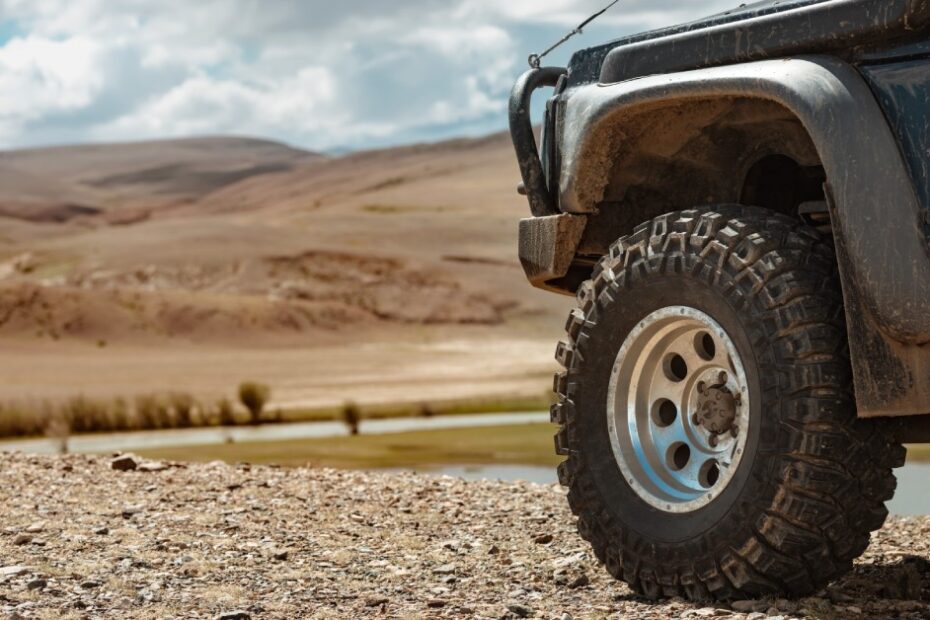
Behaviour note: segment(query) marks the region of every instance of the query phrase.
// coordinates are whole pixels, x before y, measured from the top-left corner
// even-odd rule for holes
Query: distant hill
[[[517,221],[528,213],[523,199],[515,193],[518,174],[508,136],[499,135],[354,153],[339,157],[325,156],[262,140],[216,137],[123,144],[54,147],[0,153],[0,334],[126,340],[171,337],[213,340],[318,337],[323,332],[350,340],[387,324],[395,331],[410,325],[529,325],[540,317],[561,316],[564,300],[531,289],[524,281],[515,253]]]
[[[0,214],[34,221],[59,221],[122,208],[156,208],[167,205],[194,201],[218,189],[256,175],[292,170],[323,156],[293,148],[272,141],[231,137],[208,137],[131,143],[53,147],[2,152],[0,156]]]

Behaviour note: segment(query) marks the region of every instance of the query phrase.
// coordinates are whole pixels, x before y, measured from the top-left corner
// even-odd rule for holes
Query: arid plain
[[[257,380],[271,385],[276,405],[311,407],[337,405],[347,400],[373,403],[539,395],[548,387],[554,346],[571,300],[534,290],[525,282],[516,255],[516,228],[527,207],[515,190],[518,174],[508,137],[500,135],[328,157],[265,141],[237,138],[207,138],[131,144],[50,148],[0,153],[0,399],[59,399],[81,394],[102,398],[181,390],[206,399],[233,395],[239,380]]]

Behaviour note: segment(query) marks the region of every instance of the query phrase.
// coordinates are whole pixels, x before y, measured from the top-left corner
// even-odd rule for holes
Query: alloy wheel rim
[[[612,369],[608,391],[607,418],[613,454],[626,482],[646,503],[666,512],[690,512],[704,507],[720,494],[732,480],[743,454],[750,429],[748,384],[744,367],[732,339],[714,319],[702,311],[687,306],[671,306],[653,312],[639,322],[624,340]]]

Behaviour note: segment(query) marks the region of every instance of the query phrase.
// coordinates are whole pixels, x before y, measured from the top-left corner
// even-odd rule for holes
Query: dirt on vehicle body
[[[556,450],[567,457],[558,470],[581,530],[611,574],[648,596],[730,599],[776,592],[805,595],[847,571],[885,519],[895,484],[892,469],[904,463],[903,442],[930,442],[930,178],[925,161],[930,142],[930,3],[923,0],[796,0],[761,2],[683,26],[637,35],[575,53],[568,68],[534,67],[518,80],[510,103],[511,131],[533,217],[520,221],[520,256],[527,278],[537,287],[578,296],[556,355],[565,370],[555,377]],[[532,92],[547,85],[556,89],[547,104],[540,149],[533,136],[529,107]]]

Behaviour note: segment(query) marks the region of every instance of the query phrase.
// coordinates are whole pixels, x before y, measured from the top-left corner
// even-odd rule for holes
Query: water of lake
[[[254,426],[193,428],[76,435],[68,438],[68,451],[74,453],[103,453],[187,446],[216,445],[231,443],[268,442],[310,438],[346,437],[349,431],[342,421],[315,421]],[[549,422],[549,412],[514,412],[510,413],[464,414],[426,418],[416,417],[363,420],[360,425],[361,432],[367,435],[444,429],[510,425]],[[59,441],[45,438],[0,440],[0,451],[17,451],[36,454],[54,454],[60,451]]]
[[[895,497],[888,505],[891,514],[901,516],[917,516],[930,514],[930,496],[927,492],[927,484],[930,479],[930,463],[909,463],[895,471],[898,483]],[[453,476],[473,480],[483,479],[512,481],[519,480],[545,484],[558,482],[555,468],[547,467],[519,465],[481,465],[467,466],[455,465],[420,471],[424,473]]]
[[[308,422],[249,427],[183,429],[74,436],[69,439],[69,451],[81,453],[104,453],[170,446],[182,446],[219,444],[231,441],[238,443],[304,438],[335,437],[345,436],[347,432],[342,422]],[[444,416],[432,418],[405,418],[363,421],[363,429],[366,434],[391,433],[436,429],[457,428],[548,422],[548,412],[521,412],[513,413]],[[895,497],[888,506],[892,514],[903,516],[930,515],[930,493],[926,492],[927,482],[930,478],[930,463],[913,462],[897,470],[898,485]],[[422,470],[426,473],[442,474],[472,479],[522,480],[545,484],[558,482],[555,468],[526,465],[479,465],[471,466],[451,465]],[[58,443],[48,439],[0,441],[0,451],[15,450],[30,453],[54,453],[58,451]]]

